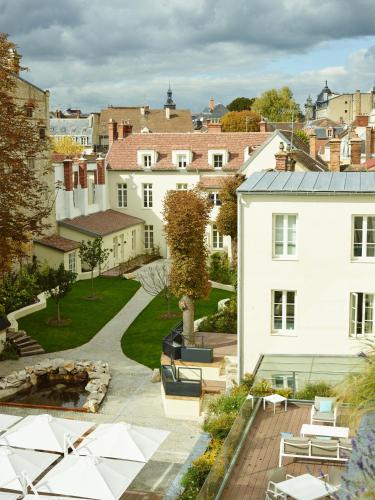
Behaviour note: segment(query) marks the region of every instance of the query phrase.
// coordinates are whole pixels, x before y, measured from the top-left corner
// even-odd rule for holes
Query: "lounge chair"
[[[337,413],[336,398],[330,397],[316,397],[313,406],[312,404],[310,423],[313,424],[322,424],[327,423],[336,426]]]
[[[324,440],[295,437],[292,438],[281,438],[279,460],[279,466],[282,466],[283,457],[303,458],[304,459],[321,460],[347,462],[352,449],[351,439],[334,439]]]
[[[286,473],[286,467],[281,467],[279,468],[270,470],[267,473],[268,484],[266,493],[265,500],[286,499],[286,494],[277,492],[277,484],[287,479],[295,477]]]

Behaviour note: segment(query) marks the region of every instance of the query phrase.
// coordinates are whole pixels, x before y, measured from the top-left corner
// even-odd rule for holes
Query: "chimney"
[[[330,154],[329,169],[332,171],[340,172],[340,150],[341,140],[337,138],[333,138],[335,139],[330,140],[329,144],[330,148]]]
[[[361,94],[360,90],[356,90],[354,96],[354,117],[355,117],[361,114]]]
[[[96,160],[97,168],[97,184],[100,185],[104,185],[105,183],[105,161],[100,154],[99,155]]]
[[[366,139],[365,146],[366,156],[366,160],[370,159],[372,157],[373,149],[373,130],[372,126],[367,126],[366,129]]]
[[[166,119],[169,120],[171,116],[171,112],[170,108],[166,107],[168,108],[165,108],[165,111]]]
[[[276,164],[275,165],[275,169],[278,171],[287,171],[287,167],[288,155],[286,151],[285,150],[285,146],[283,142],[280,142],[278,151],[275,155]]]
[[[144,106],[143,106],[141,107],[140,108],[140,112],[142,116],[144,116],[146,111]]]
[[[87,163],[86,159],[82,156],[79,160],[78,168],[79,178],[79,184],[82,189],[84,189],[88,187],[87,180]]]
[[[259,123],[259,128],[260,132],[264,133],[267,132],[267,123],[264,119],[263,116],[261,120]]]
[[[215,102],[213,97],[211,97],[209,101],[209,106],[208,104],[209,110],[212,113],[214,111],[215,107]]]
[[[64,169],[64,186],[66,191],[72,191],[73,189],[73,160],[69,158],[67,158],[63,161]]]
[[[222,133],[222,125],[219,121],[207,120],[207,127],[208,133]]]
[[[309,135],[309,150],[310,156],[315,159],[316,159],[317,153],[317,143],[316,134],[314,130],[312,130]]]
[[[109,146],[111,146],[114,141],[116,141],[118,137],[117,132],[117,122],[110,118],[110,119],[108,123],[108,132],[109,142]]]
[[[359,169],[361,164],[361,150],[362,140],[357,136],[358,137],[354,137],[350,140],[351,150],[351,165],[354,167]]]

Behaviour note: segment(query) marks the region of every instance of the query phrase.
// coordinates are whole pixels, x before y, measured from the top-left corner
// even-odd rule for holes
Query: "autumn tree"
[[[41,274],[40,278],[39,278],[42,288],[49,293],[50,298],[55,302],[57,310],[57,317],[55,321],[56,325],[62,325],[66,322],[61,320],[60,302],[71,290],[77,275],[69,270],[65,270],[63,264],[59,264],[61,265],[56,269],[48,267]]]
[[[48,138],[41,134],[36,122],[27,116],[26,108],[15,99],[18,72],[23,69],[20,65],[20,57],[17,53],[15,45],[9,41],[6,34],[0,32],[0,239],[3,250],[8,247],[11,257],[15,248],[19,249],[34,237],[41,234],[47,225],[46,219],[51,211],[52,203],[46,195],[48,191],[47,176],[49,172],[47,167],[41,168],[37,160],[46,157],[49,146]]]
[[[222,203],[217,217],[216,224],[218,230],[221,234],[231,236],[232,263],[232,267],[236,268],[237,260],[237,243],[238,239],[237,228],[237,196],[236,189],[246,180],[244,175],[237,174],[232,176],[228,176],[224,178],[219,194]]]
[[[171,287],[174,294],[180,298],[179,306],[183,314],[183,332],[192,345],[195,339],[194,330],[194,316],[195,300],[208,295],[210,289],[207,265],[207,258],[208,254],[205,243],[205,228],[209,221],[210,212],[212,207],[206,195],[198,189],[186,191],[169,191],[164,200],[163,214],[165,223],[165,234],[171,257]]]
[[[281,121],[297,121],[300,119],[301,115],[299,104],[294,100],[292,91],[289,87],[285,86],[280,89],[271,89],[263,93],[260,97],[256,98],[253,104],[252,109],[270,121],[280,122]]]
[[[80,245],[79,251],[79,255],[83,263],[85,263],[89,269],[91,273],[91,282],[92,294],[90,298],[92,299],[96,298],[94,290],[94,272],[95,268],[100,267],[106,262],[110,253],[110,249],[103,249],[103,241],[101,237],[98,237],[93,240],[82,241]]]
[[[74,141],[72,137],[68,136],[65,136],[60,138],[52,138],[52,148],[55,153],[67,154],[68,155],[75,154],[79,154],[83,152],[85,148]]]
[[[223,132],[254,132],[259,131],[259,123],[261,119],[260,115],[256,112],[249,110],[242,111],[236,111],[230,112],[226,114],[221,118],[222,128]]]
[[[310,141],[310,140],[309,136],[305,130],[301,129],[294,129],[294,135],[295,135],[301,139],[306,145],[309,145]]]
[[[240,97],[236,97],[232,102],[227,105],[227,109],[230,111],[238,111],[251,110],[253,104],[255,100],[255,98]]]

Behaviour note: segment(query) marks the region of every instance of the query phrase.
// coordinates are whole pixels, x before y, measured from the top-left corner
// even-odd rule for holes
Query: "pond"
[[[89,394],[85,389],[88,381],[78,382],[63,382],[51,381],[47,378],[40,377],[38,384],[8,397],[0,402],[0,403],[13,403],[28,406],[38,406],[61,407],[68,409],[77,409],[82,408]]]

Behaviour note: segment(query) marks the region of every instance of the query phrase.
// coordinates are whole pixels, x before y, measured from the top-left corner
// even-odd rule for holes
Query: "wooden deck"
[[[280,406],[276,406],[276,415],[273,414],[273,406],[269,405],[266,411],[260,408],[246,439],[230,478],[221,497],[222,500],[264,499],[267,485],[267,472],[278,467],[280,432],[291,432],[299,435],[302,424],[309,422],[310,414],[310,406],[296,406],[289,403],[287,413]],[[283,463],[289,474],[296,475],[307,473],[317,476],[322,472],[329,473],[332,468],[338,466],[336,462],[300,459],[284,458]]]

